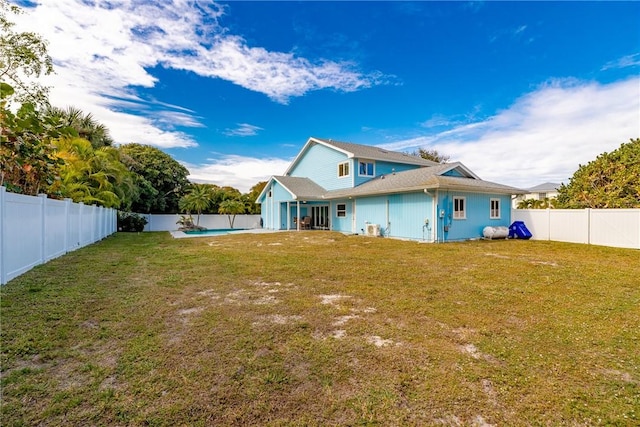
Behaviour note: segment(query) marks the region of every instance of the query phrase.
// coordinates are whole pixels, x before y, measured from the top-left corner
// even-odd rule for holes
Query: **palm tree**
[[[234,221],[237,214],[241,214],[245,213],[245,205],[242,201],[238,200],[233,200],[229,199],[222,202],[219,207],[218,213],[223,214],[227,214],[229,219],[230,228],[233,228]]]
[[[196,211],[197,215],[197,219],[196,226],[199,226],[199,221],[202,211],[208,208],[211,204],[214,196],[212,192],[211,187],[205,184],[193,184],[187,194],[180,199],[179,204],[180,210],[190,213],[192,211]]]
[[[88,140],[95,149],[106,146],[113,146],[113,140],[109,134],[107,127],[95,120],[91,113],[86,114],[76,107],[69,106],[66,110],[56,107],[49,107],[45,114],[60,126],[60,132],[65,135],[74,136]]]
[[[104,147],[94,150],[90,142],[81,138],[75,138],[63,137],[53,142],[57,149],[56,156],[64,161],[60,171],[60,180],[52,185],[52,190],[60,196],[70,198],[76,202],[91,204],[95,203],[107,207],[126,207],[130,205],[136,193],[135,179],[133,175],[120,160],[120,153],[115,147]]]

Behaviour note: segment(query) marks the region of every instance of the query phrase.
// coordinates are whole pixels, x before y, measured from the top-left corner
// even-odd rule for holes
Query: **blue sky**
[[[57,73],[45,81],[52,86],[51,101],[55,106],[78,106],[108,126],[117,143],[137,142],[154,145],[166,151],[188,168],[194,181],[233,186],[245,192],[254,184],[284,170],[310,136],[374,145],[401,151],[413,151],[419,147],[435,149],[466,165],[484,179],[520,187],[530,187],[546,181],[566,182],[576,169],[605,151],[611,151],[630,138],[640,137],[640,2],[252,2],[81,0],[27,2],[26,14],[16,18],[20,29],[36,31],[48,40]]]

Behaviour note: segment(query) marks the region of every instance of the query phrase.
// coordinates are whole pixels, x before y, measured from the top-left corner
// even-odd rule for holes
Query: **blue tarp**
[[[532,236],[531,232],[527,228],[523,221],[515,221],[510,225],[509,230],[509,238],[530,239]]]

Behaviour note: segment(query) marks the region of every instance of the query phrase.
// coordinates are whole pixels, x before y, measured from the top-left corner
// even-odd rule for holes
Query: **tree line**
[[[47,51],[47,43],[34,33],[14,31],[14,25],[9,18],[10,14],[21,13],[20,9],[4,0],[0,0],[0,183],[7,191],[29,195],[45,194],[55,199],[70,198],[74,201],[135,212],[160,214],[184,212],[239,214],[243,213],[256,214],[261,207],[253,202],[266,183],[257,183],[246,195],[232,187],[191,183],[187,178],[189,171],[169,155],[155,147],[134,143],[116,146],[107,128],[90,114],[73,107],[61,108],[49,104],[48,88],[38,83],[38,78],[53,72],[52,60]]]

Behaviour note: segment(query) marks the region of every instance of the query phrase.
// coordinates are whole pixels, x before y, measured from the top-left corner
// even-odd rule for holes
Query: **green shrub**
[[[118,231],[125,232],[141,232],[144,230],[144,226],[148,223],[147,219],[143,215],[139,214],[130,212],[118,212],[118,224],[117,222]]]

